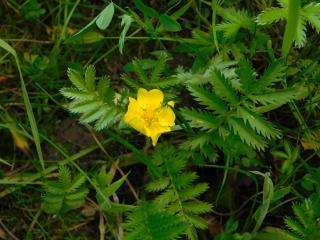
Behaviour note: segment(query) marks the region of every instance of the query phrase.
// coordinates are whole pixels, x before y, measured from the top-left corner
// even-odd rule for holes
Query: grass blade
[[[22,94],[27,113],[32,133],[33,137],[35,143],[38,156],[42,170],[45,170],[45,166],[42,153],[39,134],[37,125],[33,112],[24,80],[22,74],[20,64],[15,50],[7,43],[4,40],[0,39],[0,47],[2,48],[6,51],[13,55],[18,69],[21,83]]]

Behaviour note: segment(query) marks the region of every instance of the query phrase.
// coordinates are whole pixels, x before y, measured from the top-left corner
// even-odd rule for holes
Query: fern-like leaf
[[[267,88],[272,87],[274,83],[284,80],[285,75],[285,71],[286,69],[282,60],[278,60],[273,62],[272,62],[270,66],[267,69],[261,76],[257,81],[254,87],[255,88],[255,92],[261,92],[266,91]]]
[[[178,239],[186,230],[189,226],[187,222],[183,220],[180,216],[173,214],[164,209],[160,208],[154,204],[146,203],[143,205],[138,207],[129,214],[126,223],[124,224],[124,228],[127,232],[123,240],[171,240]]]
[[[153,201],[156,205],[165,207],[170,213],[180,216],[183,220],[189,224],[189,228],[183,233],[187,234],[190,239],[195,239],[194,236],[196,233],[194,228],[204,228],[207,226],[207,222],[198,215],[211,211],[212,205],[195,199],[209,188],[206,183],[201,183],[195,184],[194,182],[198,177],[195,172],[190,172],[185,170],[186,166],[186,162],[182,158],[178,158],[177,150],[170,146],[165,146],[158,151],[154,155],[155,161],[158,165],[162,174],[159,178],[148,184],[147,190],[154,192],[158,192],[160,195]],[[158,184],[162,186],[160,188],[156,186]]]
[[[191,86],[189,89],[192,95],[193,96],[194,96],[197,101],[203,105],[209,110],[211,110],[218,113],[219,114],[225,114],[228,110],[228,108],[224,101],[219,98],[219,97],[214,94],[216,93],[211,92],[205,88],[201,87]]]
[[[238,101],[238,97],[236,92],[233,88],[232,86],[221,72],[217,70],[214,70],[216,71],[212,74],[212,78],[211,80],[216,94],[221,98],[233,104],[236,104]]]
[[[249,122],[249,124],[253,130],[267,138],[279,138],[280,136],[280,132],[271,123],[267,121],[261,116],[256,113],[255,113],[250,110],[243,107],[239,107],[238,110],[239,117],[243,119],[245,123]]]
[[[266,9],[261,13],[258,16],[256,20],[258,24],[263,25],[271,24],[275,22],[277,22],[281,20],[284,20],[287,13],[287,9],[283,8],[278,8],[272,7]]]
[[[60,166],[59,171],[59,179],[56,181],[50,181],[45,183],[45,188],[46,192],[43,198],[43,204],[44,210],[48,213],[61,214],[73,209],[79,208],[83,204],[88,193],[88,189],[82,186],[85,182],[85,178],[82,174],[77,176],[73,180],[70,171],[66,166]]]
[[[161,53],[159,58],[156,64],[151,73],[151,76],[150,81],[153,82],[158,82],[160,79],[161,73],[164,71],[166,63],[168,59],[168,55],[164,53]]]
[[[217,25],[217,31],[222,31],[225,38],[229,39],[233,37],[238,33],[241,28],[246,29],[250,31],[253,31],[254,27],[254,23],[250,17],[249,17],[245,11],[240,11],[233,9],[235,8],[230,8],[226,9],[220,8],[218,12],[217,12],[224,20],[223,22]]]
[[[75,88],[65,88],[61,89],[61,93],[67,98],[72,100],[68,106],[69,111],[73,113],[77,113],[81,114],[80,121],[81,123],[86,124],[94,123],[94,125],[97,130],[101,130],[104,128],[109,127],[119,121],[124,111],[124,110],[121,106],[123,100],[121,99],[116,103],[114,100],[115,94],[109,83],[108,77],[97,78],[95,75],[95,68],[91,65],[86,69],[84,79],[80,73],[75,70],[71,69],[68,70],[68,76]]]
[[[308,22],[318,33],[320,30],[320,4],[315,2],[310,3],[301,7],[297,16],[298,20],[298,23],[294,40],[295,40],[295,45],[300,48],[304,46],[306,41],[306,33],[307,29],[306,26]],[[282,20],[286,20],[288,16],[288,2],[283,0],[278,0],[282,8],[273,7],[265,9],[262,13],[259,14],[256,20],[258,24],[262,25],[271,24],[278,21]]]
[[[248,144],[248,145],[260,150],[264,150],[264,149],[266,146],[266,142],[259,136],[250,128],[239,119],[231,118],[228,121],[229,124],[232,129],[233,129],[234,133],[240,137],[242,141],[243,141]]]
[[[218,128],[221,121],[216,117],[212,114],[206,111],[198,111],[194,109],[182,109],[181,112],[185,119],[189,121],[191,127],[199,128],[203,130],[207,130],[212,131]]]

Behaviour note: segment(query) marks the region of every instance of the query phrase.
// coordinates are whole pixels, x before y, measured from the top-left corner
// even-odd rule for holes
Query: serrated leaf
[[[257,20],[256,20],[258,24],[263,25],[269,24],[280,21],[285,19],[287,14],[287,9],[281,8],[277,8],[271,7],[273,8],[268,8],[258,15]]]
[[[69,78],[73,85],[79,89],[81,91],[87,91],[87,88],[85,84],[84,80],[78,71],[74,70],[75,69],[68,68],[67,74]]]
[[[267,146],[266,145],[265,141],[252,130],[245,125],[241,120],[232,118],[228,118],[228,123],[233,130],[235,134],[239,136],[242,141],[246,143],[250,146],[259,150],[265,150],[263,149]]]
[[[285,72],[286,68],[282,60],[278,60],[273,62],[272,62],[265,72],[262,75],[258,80],[254,88],[256,92],[262,92],[266,90],[266,88],[270,87],[275,83],[284,80],[285,76]]]
[[[301,11],[302,16],[306,19],[317,32],[318,34],[320,31],[320,3],[312,2],[311,3],[303,7]]]
[[[220,120],[212,114],[208,112],[204,111],[199,111],[191,109],[182,109],[181,112],[184,117],[189,121],[191,126],[196,128],[200,128],[203,130],[213,131],[214,130],[218,128],[220,124]]]
[[[216,94],[202,87],[191,86],[190,85],[189,90],[191,93],[195,98],[198,101],[203,105],[206,106],[207,109],[215,111],[217,113],[221,114],[225,114],[228,110],[228,108],[224,101],[219,98]]]
[[[170,183],[170,178],[168,177],[164,177],[159,179],[158,179],[151,182],[147,185],[146,190],[150,192],[158,192],[164,190]]]
[[[243,107],[238,107],[237,112],[238,110],[239,115],[244,121],[246,123],[248,122],[252,129],[256,131],[257,133],[262,135],[267,138],[278,138],[280,137],[280,133],[271,123],[267,121],[261,116]]]
[[[207,183],[199,183],[192,187],[191,187],[181,190],[179,196],[181,201],[185,201],[190,199],[198,197],[200,195],[206,191],[209,187]]]
[[[191,214],[186,214],[186,215],[188,219],[196,228],[203,229],[207,229],[208,225],[208,222],[204,219],[198,216]]]
[[[239,63],[239,67],[237,71],[236,72],[238,75],[240,79],[241,87],[246,94],[250,94],[255,88],[255,73],[250,62],[244,60]]]
[[[89,112],[94,110],[98,108],[102,105],[102,102],[97,100],[89,100],[91,101],[78,102],[74,102],[70,104],[69,108],[71,112],[76,113],[80,113]]]
[[[92,93],[88,92],[84,92],[77,90],[73,88],[62,88],[60,91],[62,95],[66,97],[71,99],[84,100],[93,100],[94,96]]]
[[[163,71],[164,71],[166,62],[167,62],[168,58],[167,54],[165,53],[161,53],[161,54],[152,71],[151,75],[150,82],[158,82],[160,80],[160,76]]]
[[[233,104],[237,104],[238,102],[238,97],[235,91],[232,87],[231,85],[221,72],[219,70],[215,70],[213,74],[212,73],[212,78],[211,80],[216,94],[221,98]]]
[[[108,107],[100,106],[102,107],[93,110],[89,112],[84,113],[80,118],[79,120],[82,124],[86,124],[91,123],[101,118],[107,112],[109,108]]]
[[[251,95],[250,97],[253,101],[258,102],[259,102],[264,105],[270,104],[274,104],[280,106],[287,103],[296,97],[297,91],[295,88],[287,88],[279,90],[278,90],[271,92],[263,93],[265,94]]]
[[[187,211],[188,213],[197,214],[201,214],[206,213],[211,211],[212,207],[212,205],[208,203],[200,201],[191,201],[187,202],[184,202],[182,206],[186,212]]]
[[[96,75],[95,67],[93,65],[89,65],[86,70],[85,73],[85,80],[87,87],[89,91],[94,91],[95,89],[95,73]]]

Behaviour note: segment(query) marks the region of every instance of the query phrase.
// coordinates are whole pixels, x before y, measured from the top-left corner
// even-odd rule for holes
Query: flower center
[[[157,109],[145,109],[143,114],[143,118],[146,122],[149,127],[152,123],[157,121],[158,119]]]

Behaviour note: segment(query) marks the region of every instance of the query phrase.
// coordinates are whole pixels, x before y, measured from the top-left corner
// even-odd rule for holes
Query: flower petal
[[[172,107],[174,107],[175,102],[174,101],[170,101],[166,104]]]
[[[169,132],[171,131],[171,128],[167,126],[162,126],[158,123],[160,122],[155,122],[150,125],[152,126],[146,127],[146,135],[150,137],[151,137],[153,145],[154,146],[155,146],[159,137],[162,133]]]
[[[160,126],[169,126],[171,127],[175,125],[175,115],[173,111],[170,107],[163,107],[160,111],[158,117]]]
[[[152,145],[155,146],[156,146],[159,136],[160,138],[161,133],[159,133],[151,135]]]
[[[145,121],[141,118],[137,117],[136,118],[132,118],[128,123],[130,126],[139,132],[143,134],[149,136],[146,133],[145,125],[146,125]]]
[[[137,101],[140,106],[144,109],[149,108],[155,108],[153,109],[160,107],[163,101],[164,97],[163,92],[157,89],[153,89],[149,91],[145,90],[147,89],[139,88],[137,97]]]
[[[141,117],[143,113],[143,110],[138,103],[136,99],[129,97],[129,103],[127,112],[124,116],[123,118],[128,124],[132,118]]]

